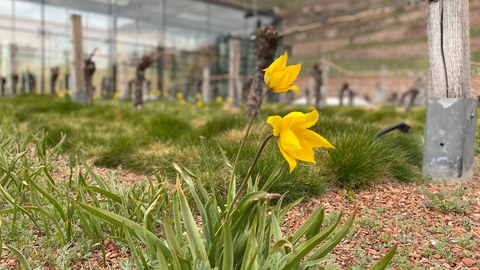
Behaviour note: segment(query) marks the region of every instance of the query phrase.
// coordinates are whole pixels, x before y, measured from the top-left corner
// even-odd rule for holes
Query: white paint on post
[[[72,64],[73,76],[73,101],[76,102],[81,103],[85,102],[84,72],[83,49],[83,41],[82,20],[81,16],[76,14],[71,14],[72,34],[73,58]]]

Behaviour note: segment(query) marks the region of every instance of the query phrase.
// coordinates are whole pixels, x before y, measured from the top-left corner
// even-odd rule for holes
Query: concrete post
[[[458,182],[471,180],[473,175],[473,166],[475,138],[477,100],[471,98],[470,79],[469,15],[468,0],[440,0],[428,2],[428,35],[430,68],[429,73],[429,84],[425,133],[425,144],[423,164],[423,173],[432,177],[435,182],[450,181]]]

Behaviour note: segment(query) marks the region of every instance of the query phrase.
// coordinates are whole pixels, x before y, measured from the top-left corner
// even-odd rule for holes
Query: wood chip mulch
[[[317,207],[323,205],[326,214],[343,210],[348,215],[358,206],[355,225],[351,232],[334,250],[335,260],[333,264],[339,266],[343,269],[353,266],[361,266],[365,263],[371,266],[385,254],[393,244],[399,243],[396,258],[395,269],[411,269],[415,267],[422,269],[480,269],[480,177],[476,177],[473,182],[455,185],[389,183],[380,185],[351,194],[341,190],[333,191],[321,197],[309,199],[293,209],[289,214],[285,226],[298,228]],[[431,198],[426,194],[448,194],[446,201],[455,198],[452,194],[458,193],[459,189],[463,189],[464,194],[452,202],[464,206],[462,211],[445,211],[437,205],[431,203]],[[365,257],[373,259],[368,261]]]

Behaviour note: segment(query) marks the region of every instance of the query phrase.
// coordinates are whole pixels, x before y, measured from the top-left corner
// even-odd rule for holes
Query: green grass
[[[2,117],[12,118],[23,132],[32,133],[45,132],[48,146],[56,145],[66,136],[61,149],[63,155],[73,160],[78,156],[92,161],[97,166],[111,168],[118,167],[141,174],[151,175],[158,174],[174,180],[177,173],[171,164],[175,162],[190,168],[202,181],[207,182],[209,178],[206,168],[211,167],[220,192],[225,192],[229,171],[222,154],[232,163],[248,121],[240,112],[222,110],[217,104],[208,104],[203,108],[198,108],[192,104],[181,105],[175,101],[150,102],[142,111],[135,111],[130,103],[102,101],[92,106],[77,105],[67,100],[46,96],[20,96],[0,100],[0,111],[5,112]],[[319,123],[313,129],[335,144],[336,150],[317,150],[317,164],[303,163],[292,174],[286,171],[287,166],[276,145],[276,138],[269,144],[252,174],[263,182],[271,174],[277,164],[284,164],[283,180],[273,187],[273,191],[282,193],[287,192],[289,199],[322,193],[330,184],[337,184],[350,188],[367,186],[383,180],[413,181],[419,178],[417,173],[422,160],[421,139],[425,111],[416,108],[410,115],[399,111],[392,107],[387,106],[376,109],[368,109],[357,107],[329,107],[322,109]],[[247,142],[239,164],[238,176],[241,180],[245,175],[260,143],[271,132],[270,126],[263,121],[269,115],[285,115],[293,110],[308,112],[309,108],[302,106],[289,106],[278,104],[266,104],[255,124],[252,136]],[[379,139],[374,139],[375,134],[384,128],[402,121],[412,125],[412,134],[391,133]]]
[[[78,203],[85,203],[108,211],[139,224],[145,224],[150,231],[157,231],[166,212],[171,214],[170,193],[164,193],[163,183],[175,181],[178,173],[171,164],[175,162],[187,168],[210,189],[213,185],[224,196],[226,192],[230,170],[221,154],[222,150],[229,162],[233,162],[247,122],[240,113],[221,109],[218,105],[210,104],[203,108],[168,101],[148,103],[144,111],[135,111],[129,103],[101,102],[92,106],[77,105],[64,100],[43,96],[23,96],[0,100],[0,184],[7,192],[0,194],[0,211],[8,210],[10,214],[2,215],[0,241],[13,247],[26,256],[33,269],[47,267],[58,269],[70,269],[75,262],[90,261],[95,256],[101,256],[101,244],[105,238],[115,241],[123,254],[131,254],[129,238],[122,226],[114,226],[93,216],[78,208]],[[268,192],[287,193],[287,200],[320,194],[332,185],[343,185],[347,194],[351,188],[359,188],[385,181],[413,181],[422,179],[418,174],[422,159],[422,142],[424,111],[417,107],[408,115],[389,106],[373,109],[353,107],[328,107],[321,110],[319,123],[312,128],[331,141],[335,149],[318,149],[315,164],[300,162],[294,173],[288,173],[288,166],[278,150],[275,139],[268,144],[253,174],[262,184],[273,173],[277,164],[282,167],[278,182]],[[270,126],[263,121],[267,116],[275,114],[284,115],[292,110],[309,111],[308,107],[267,104],[255,124],[239,163],[237,179],[241,182],[261,141],[271,132]],[[121,168],[150,176],[150,181],[141,176],[133,186],[124,186],[117,177],[103,176],[90,172],[83,159],[102,167]],[[440,193],[428,195],[431,208],[450,213],[462,213],[471,205],[463,205],[462,194],[460,189],[451,199]],[[395,131],[375,140],[375,134],[386,127],[402,121],[413,127],[408,135]],[[403,247],[394,258],[394,266],[415,269]],[[421,252],[432,256],[437,253],[452,262],[453,257],[444,246],[422,248]],[[123,256],[112,268],[134,268],[138,262],[132,257]],[[466,233],[456,240],[461,247],[470,248],[474,243],[472,237]],[[160,194],[167,200],[161,200],[145,223],[146,210]],[[379,231],[377,220],[359,218],[360,225]],[[132,235],[139,254],[148,254],[149,250]],[[372,260],[366,255],[358,265],[371,266]],[[384,235],[386,248],[396,242]],[[12,251],[3,250],[7,259],[15,256]],[[52,203],[45,194],[51,194],[58,205]],[[31,216],[20,210],[15,205],[25,207]],[[36,189],[35,184],[47,192],[40,194]],[[359,246],[358,256],[365,255]],[[155,261],[147,260],[147,264],[154,265]],[[443,235],[448,235],[448,231],[438,231]],[[376,213],[386,209],[370,210]],[[7,193],[14,200],[9,202]],[[326,263],[334,269],[333,263]]]

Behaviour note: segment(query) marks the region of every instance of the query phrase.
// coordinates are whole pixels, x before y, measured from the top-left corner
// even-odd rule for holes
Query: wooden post
[[[469,19],[469,13],[468,0],[440,0],[428,2],[428,35],[430,68],[429,73],[429,84],[425,133],[425,144],[423,166],[424,174],[431,176],[434,181],[448,181],[471,180],[473,175],[473,165],[475,138],[477,100],[471,98],[470,79]]]
[[[56,88],[58,77],[59,77],[59,73],[60,71],[58,66],[55,66],[50,69],[51,74],[50,75],[50,95],[56,95]]]
[[[128,74],[128,66],[127,62],[123,61],[120,65],[120,74],[121,72],[120,83],[121,87],[120,94],[120,98],[124,100],[128,100],[131,99],[131,93],[129,90],[128,82],[127,78]]]
[[[74,92],[72,97],[73,101],[78,103],[82,103],[86,102],[85,86],[84,82],[83,43],[82,20],[81,15],[71,14],[72,32],[73,56],[73,82]]]
[[[323,85],[323,78],[324,78],[320,63],[315,63],[311,74],[314,79],[315,82],[314,87],[314,92],[313,90],[314,96],[314,107],[318,110],[320,110],[323,97],[321,92]]]
[[[164,96],[164,83],[163,79],[164,73],[164,48],[160,46],[158,47],[157,48],[157,61],[156,59],[157,65],[157,87],[156,87],[159,92],[159,94],[158,99],[162,99]]]
[[[95,87],[93,85],[93,74],[95,73],[96,67],[95,63],[92,59],[97,49],[95,49],[93,53],[86,59],[84,61],[84,73],[85,93],[85,103],[90,104],[94,103],[93,102],[93,96]]]
[[[326,106],[326,101],[328,97],[329,85],[329,77],[330,67],[329,63],[326,59],[322,57],[322,62],[321,60],[322,66],[321,64],[322,68],[323,74],[322,72],[323,78],[323,80],[322,78],[323,84],[321,90],[322,99],[320,104],[322,107]]]
[[[16,96],[17,92],[17,88],[19,76],[17,70],[17,53],[18,49],[16,45],[11,44],[10,47],[10,57],[11,75],[10,73],[11,82],[10,87],[11,85],[11,94]]]
[[[228,97],[232,100],[234,104],[237,104],[239,98],[238,91],[238,82],[240,71],[240,41],[237,39],[229,39],[229,76],[228,93]]]
[[[137,110],[142,109],[143,107],[143,90],[145,79],[145,71],[154,61],[154,56],[153,54],[147,55],[143,55],[141,60],[140,61],[137,65],[136,70],[136,76],[134,84],[135,84],[134,106]]]
[[[386,100],[385,98],[387,90],[387,89],[388,69],[384,64],[381,69],[381,71],[379,81],[377,86],[376,89],[374,102],[377,104],[384,104]]]
[[[204,102],[208,102],[211,100],[210,95],[210,68],[208,65],[203,68],[202,77],[202,97]]]
[[[263,69],[267,68],[273,61],[278,44],[282,36],[279,32],[275,31],[272,27],[266,27],[261,29],[257,30],[255,44],[256,42],[256,51],[257,57],[255,74],[252,82],[252,86],[248,98],[245,112],[247,116],[252,116],[258,113],[255,109],[257,106],[257,104],[263,102],[260,99],[263,92],[264,86],[263,74],[264,75]]]

